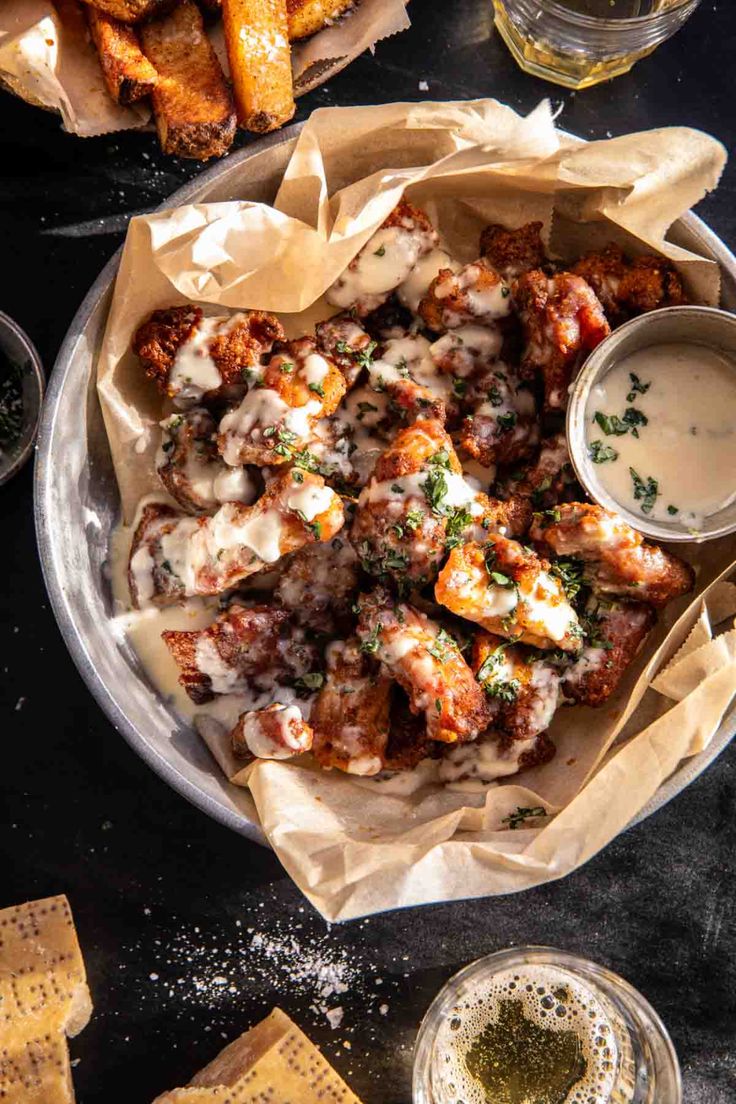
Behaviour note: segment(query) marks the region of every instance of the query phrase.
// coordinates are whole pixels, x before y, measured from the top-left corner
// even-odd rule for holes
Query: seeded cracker
[[[74,1099],[66,1037],[74,1037],[87,1025],[92,1009],[85,969],[68,902],[64,895],[0,910],[0,1100],[5,1104],[70,1104]]]
[[[229,1104],[314,1104],[360,1104],[360,1102],[329,1064],[319,1051],[285,1013],[276,1007],[268,1017],[234,1041],[192,1079],[188,1087],[174,1090],[157,1098],[155,1104],[223,1104],[225,1098]],[[223,1097],[223,1089],[230,1090]]]

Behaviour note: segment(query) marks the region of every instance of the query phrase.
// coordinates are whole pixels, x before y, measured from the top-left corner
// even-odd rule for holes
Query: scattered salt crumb
[[[384,1003],[379,1006],[379,1012],[381,1016],[386,1016],[389,1010],[389,1005]]]
[[[333,1030],[340,1026],[344,1015],[343,1007],[339,1006],[326,1011],[325,1015],[330,1025]]]
[[[159,974],[152,971],[149,975],[150,980],[153,981],[157,981],[159,978]]]
[[[114,826],[110,820],[105,820],[101,825],[101,830],[105,831],[109,830]]]
[[[75,1068],[80,1064],[81,1060],[81,1059],[77,1057],[76,1059],[71,1060],[70,1065],[71,1067]]]
[[[15,708],[15,712],[20,711],[27,700],[25,696],[21,696],[16,703]]]
[[[429,85],[427,80],[420,80],[418,84],[418,89],[425,92],[429,90]]]
[[[349,1040],[344,1040],[342,1045],[345,1049],[350,1050],[352,1045]]]

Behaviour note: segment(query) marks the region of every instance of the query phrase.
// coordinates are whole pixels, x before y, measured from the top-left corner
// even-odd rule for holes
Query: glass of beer
[[[680,28],[696,8],[700,0],[493,0],[496,26],[520,66],[529,73],[571,88],[584,88],[628,71],[636,61],[650,53]]]
[[[464,968],[439,992],[422,1021],[416,1045],[413,1081],[413,1104],[580,1104],[682,1104],[682,1089],[678,1060],[665,1026],[643,996],[618,975],[581,957],[551,948],[527,946],[497,952]]]

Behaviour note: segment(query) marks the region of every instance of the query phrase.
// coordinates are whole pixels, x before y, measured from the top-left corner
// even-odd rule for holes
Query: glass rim
[[[628,17],[617,19],[589,15],[575,12],[564,6],[556,0],[534,0],[543,11],[560,18],[573,25],[590,29],[603,30],[631,30],[653,25],[659,21],[664,22],[667,17],[677,14],[689,5],[697,6],[701,0],[682,0],[663,10],[645,15]]]
[[[582,982],[613,990],[630,1003],[629,1013],[635,1013],[640,1026],[643,1030],[648,1019],[648,1026],[657,1036],[663,1048],[659,1058],[673,1078],[671,1086],[675,1091],[670,1104],[682,1104],[682,1081],[678,1057],[667,1028],[659,1014],[642,992],[611,968],[573,952],[542,944],[519,944],[495,951],[470,962],[452,975],[441,988],[429,1005],[420,1023],[414,1046],[412,1078],[412,1104],[429,1104],[431,1097],[429,1087],[431,1051],[439,1029],[438,1018],[450,999],[457,993],[462,985],[477,976],[482,976],[513,967],[534,964],[545,965],[576,973]]]

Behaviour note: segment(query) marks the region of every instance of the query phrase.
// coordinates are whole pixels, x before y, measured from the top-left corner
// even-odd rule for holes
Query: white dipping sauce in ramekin
[[[597,479],[610,496],[631,512],[656,521],[678,522],[687,530],[701,530],[705,519],[736,500],[736,364],[724,353],[702,345],[677,342],[643,348],[621,359],[590,391],[586,407],[586,442],[590,459],[595,463]]]

